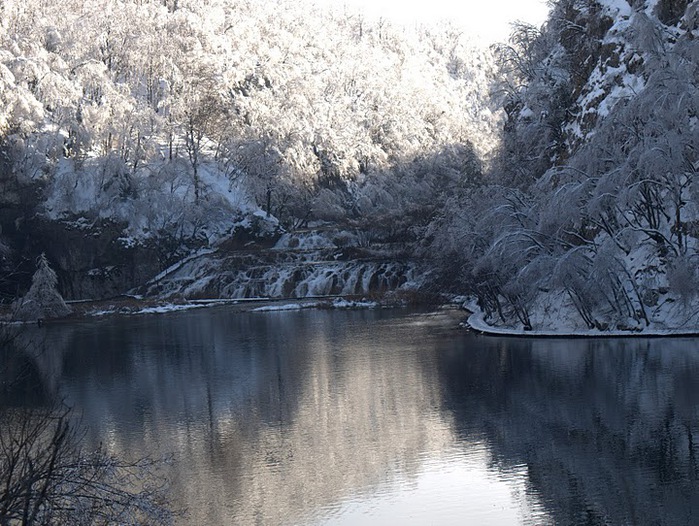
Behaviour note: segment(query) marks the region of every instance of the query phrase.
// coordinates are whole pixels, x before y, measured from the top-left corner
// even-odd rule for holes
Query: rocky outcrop
[[[22,231],[31,232],[23,251],[26,255],[44,251],[58,277],[60,291],[66,299],[101,299],[118,295],[148,280],[160,270],[159,253],[154,246],[138,244],[130,245],[123,240],[121,225],[107,221],[99,221],[91,223],[85,219],[57,222],[36,218],[22,227]]]

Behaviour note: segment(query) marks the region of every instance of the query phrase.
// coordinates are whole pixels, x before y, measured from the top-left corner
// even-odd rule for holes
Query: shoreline
[[[310,309],[369,309],[405,307],[409,302],[396,297],[387,302],[386,298],[370,299],[364,297],[342,296],[328,296],[301,298],[249,298],[227,299],[219,298],[197,299],[186,299],[182,298],[168,300],[125,295],[101,300],[70,300],[65,302],[72,308],[72,313],[66,317],[28,321],[12,320],[9,304],[0,306],[0,325],[38,325],[76,322],[113,316],[127,316],[161,314],[221,306],[229,306],[240,312],[274,312]]]
[[[699,336],[699,328],[693,330],[671,329],[651,329],[635,331],[623,331],[619,330],[609,331],[592,330],[562,331],[533,330],[529,331],[522,329],[514,329],[502,327],[496,327],[489,324],[484,320],[484,313],[478,309],[462,308],[467,312],[471,313],[461,326],[472,332],[485,336],[509,337],[518,338],[575,339],[600,338],[683,338]]]
[[[691,330],[675,329],[651,329],[635,331],[615,330],[611,331],[589,330],[564,331],[546,330],[528,330],[494,326],[486,323],[484,313],[474,305],[464,305],[457,302],[445,302],[437,305],[426,302],[411,302],[403,298],[373,298],[345,296],[330,296],[299,298],[240,298],[236,299],[220,298],[191,299],[179,298],[168,300],[125,295],[109,299],[95,300],[71,300],[66,302],[74,311],[66,317],[35,321],[20,321],[11,319],[9,304],[0,306],[0,325],[36,325],[69,323],[115,316],[131,316],[175,313],[189,310],[222,306],[232,307],[236,312],[254,312],[263,313],[293,311],[312,309],[323,310],[351,310],[400,308],[412,304],[427,307],[435,314],[451,311],[451,318],[455,329],[465,330],[477,335],[492,337],[557,339],[618,338],[688,338],[699,337],[699,328]]]

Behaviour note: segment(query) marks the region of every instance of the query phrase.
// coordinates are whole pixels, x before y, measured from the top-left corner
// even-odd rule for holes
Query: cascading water
[[[313,231],[299,234],[285,234],[272,249],[256,249],[228,252],[211,252],[190,258],[165,272],[147,286],[146,294],[164,296],[180,295],[189,298],[299,298],[364,295],[393,291],[414,283],[415,276],[414,265],[395,256],[388,249],[359,251],[351,235],[334,236],[321,232]],[[348,250],[360,256],[352,258],[347,255]]]
[[[220,288],[220,296],[234,298],[266,297],[275,298],[299,298],[338,295],[364,295],[374,292],[384,292],[397,289],[409,281],[411,272],[406,264],[394,262],[354,261],[350,262],[329,262],[288,264],[278,267],[257,267],[240,272],[229,282]]]

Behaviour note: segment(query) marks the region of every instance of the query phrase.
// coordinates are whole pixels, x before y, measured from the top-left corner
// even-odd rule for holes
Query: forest
[[[45,252],[67,297],[78,299],[127,292],[194,258],[255,243],[269,247],[300,231],[332,229],[345,258],[350,248],[363,257],[385,255],[411,261],[410,278],[380,281],[374,274],[366,283],[389,283],[467,299],[489,325],[522,330],[667,330],[697,326],[699,191],[693,178],[699,168],[698,7],[686,0],[554,0],[544,26],[515,25],[509,41],[483,49],[450,24],[403,27],[344,8],[330,9],[306,2],[234,0],[28,0],[0,0],[0,218],[1,292],[6,302],[28,291],[37,256]],[[107,287],[79,288],[74,283],[116,272],[126,276]],[[219,265],[199,264],[209,281],[224,268],[239,275],[237,263],[222,258]],[[171,286],[148,288],[154,295],[176,290]],[[312,290],[282,286],[298,295]],[[384,263],[370,272],[389,273]]]
[[[227,239],[239,226],[253,224],[253,230],[295,229],[314,221],[380,226],[381,236],[416,238],[448,195],[481,173],[481,157],[492,150],[498,114],[487,97],[492,68],[488,52],[476,50],[457,29],[403,28],[350,12],[329,10],[295,2],[211,1],[203,2],[101,1],[3,2],[0,33],[1,105],[4,258],[6,275],[16,274],[3,289],[8,297],[27,287],[35,256],[45,251],[63,281],[76,256],[33,241],[41,230],[49,241],[63,236],[70,242],[109,235],[114,238],[111,258],[118,261],[121,248],[142,247],[157,258],[148,275],[135,276],[130,284],[135,286],[193,251]],[[100,271],[110,263],[82,262],[82,270]]]
[[[696,41],[698,16],[696,3],[684,1],[605,1],[557,1],[544,28],[519,28],[501,56],[503,81],[508,88],[503,144],[485,183],[445,214],[435,231],[441,254],[448,254],[450,273],[459,272],[458,284],[476,297],[480,309],[491,323],[523,329],[625,331],[695,330],[697,325],[697,248],[699,209],[696,175],[699,168],[698,86],[699,46]]]

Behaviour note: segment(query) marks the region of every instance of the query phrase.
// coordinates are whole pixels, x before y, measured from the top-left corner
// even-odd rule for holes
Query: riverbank
[[[699,329],[665,328],[650,328],[642,330],[613,330],[583,329],[567,330],[563,327],[553,330],[526,330],[522,328],[495,326],[488,323],[483,312],[473,305],[454,300],[447,302],[436,297],[417,294],[394,294],[370,298],[342,296],[276,299],[271,298],[205,299],[174,299],[150,298],[128,295],[102,300],[83,300],[67,302],[73,311],[69,316],[48,320],[41,320],[41,323],[69,323],[73,321],[103,317],[163,314],[195,309],[226,306],[236,311],[265,313],[311,309],[335,309],[342,310],[400,308],[410,306],[426,307],[426,315],[439,326],[464,329],[486,336],[528,338],[552,338],[573,339],[596,338],[628,338],[695,337],[699,335]],[[32,322],[18,322],[12,319],[10,305],[0,305],[0,324],[36,323]]]
[[[403,291],[369,297],[361,296],[333,296],[298,298],[248,298],[226,299],[216,298],[202,299],[168,298],[168,299],[127,295],[101,300],[80,300],[67,302],[72,311],[69,316],[48,320],[41,320],[41,323],[67,322],[94,317],[160,314],[225,305],[241,312],[266,312],[308,309],[363,309],[390,308],[419,305],[438,307],[440,302],[435,297],[412,292]],[[0,323],[21,323],[12,319],[11,306],[6,304],[0,307]]]
[[[619,330],[577,329],[573,331],[567,330],[563,327],[553,330],[526,330],[522,328],[500,327],[491,325],[485,321],[485,314],[478,309],[470,307],[463,310],[471,313],[466,321],[462,323],[464,327],[480,334],[491,336],[523,337],[530,338],[563,338],[567,339],[578,338],[598,338],[641,337],[645,338],[676,337],[694,337],[699,336],[699,329],[695,328],[686,329],[680,328],[650,328],[639,330]]]

